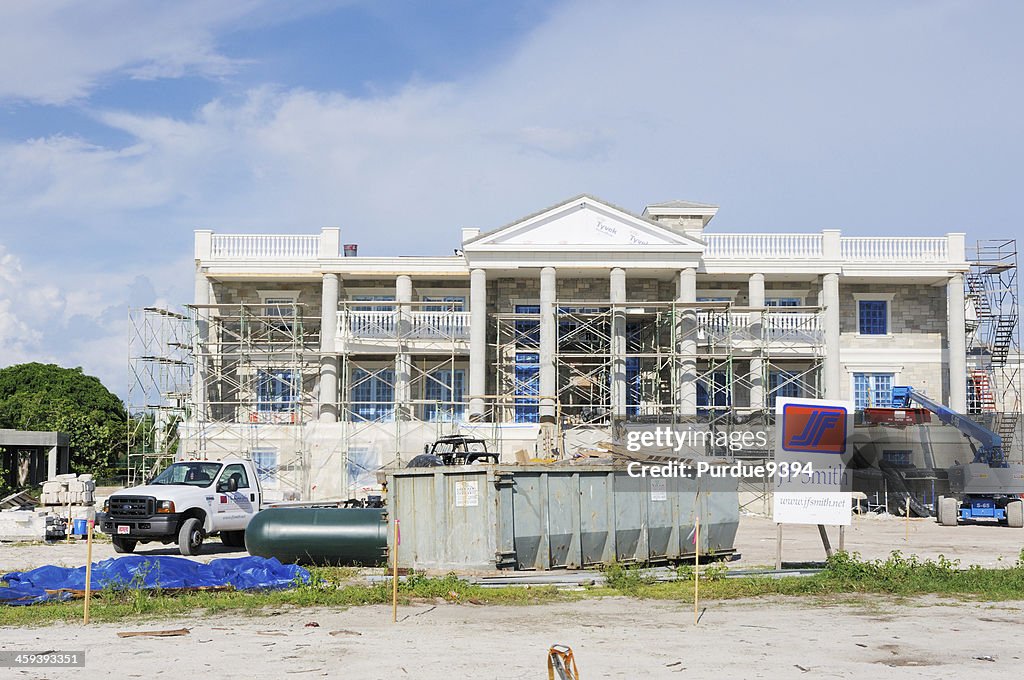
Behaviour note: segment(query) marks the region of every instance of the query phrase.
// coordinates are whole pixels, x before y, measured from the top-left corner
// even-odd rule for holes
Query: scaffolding
[[[129,379],[126,402],[129,417],[127,421],[127,474],[129,486],[139,484],[153,475],[174,458],[179,448],[179,424],[188,417],[194,366],[191,353],[189,318],[184,314],[156,307],[130,309],[128,316]]]
[[[470,433],[485,439],[492,448],[500,447],[500,435],[495,427],[478,427],[466,422],[466,392],[468,385],[469,318],[462,302],[452,301],[345,301],[339,303],[338,354],[339,400],[335,407],[342,430],[342,453],[344,460],[343,487],[350,497],[362,495],[378,484],[375,473],[383,467],[400,466],[422,451],[422,446],[446,434]]]
[[[562,427],[611,426],[614,416],[612,371],[618,360],[625,374],[625,422],[675,424],[698,421],[721,425],[754,416],[768,418],[775,396],[820,397],[824,342],[820,307],[737,307],[727,302],[683,303],[679,302],[615,303],[587,301],[559,301],[555,304],[557,393]],[[493,414],[503,422],[535,422],[538,400],[540,313],[497,314],[495,340],[492,350],[497,370],[498,392],[509,397],[502,402],[504,411]],[[615,351],[615,320],[623,325],[624,350]],[[685,405],[686,382],[694,383],[695,393]],[[751,402],[750,395],[760,388],[763,397]]]
[[[970,269],[965,276],[965,291],[969,306],[969,333],[968,356],[971,366],[968,382],[968,409],[970,413],[990,419],[993,427],[1003,439],[1005,450],[1009,452],[1021,445],[1018,435],[1021,419],[1021,351],[1019,319],[1020,315],[1016,240],[986,240],[977,242],[969,256]]]
[[[217,304],[189,306],[192,351],[196,375],[190,398],[192,403],[187,458],[204,459],[234,455],[254,459],[265,487],[280,488],[284,497],[308,497],[310,492],[309,459],[304,434],[306,420],[315,419],[315,396],[313,392],[319,367],[320,317],[306,315],[304,305],[293,302],[274,302],[267,304]]]

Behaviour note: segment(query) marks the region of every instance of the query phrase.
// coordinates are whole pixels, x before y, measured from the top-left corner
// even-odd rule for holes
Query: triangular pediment
[[[682,252],[702,252],[704,243],[688,235],[675,232],[649,220],[589,196],[579,196],[467,241],[462,247],[466,250],[487,250],[492,248],[534,250],[570,250],[574,248],[619,250],[632,248],[641,249],[661,246]]]

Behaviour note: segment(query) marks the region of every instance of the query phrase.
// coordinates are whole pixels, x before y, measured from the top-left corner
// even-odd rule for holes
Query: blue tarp
[[[91,575],[91,589],[97,591],[107,587],[122,589],[188,588],[230,586],[238,590],[261,589],[281,589],[291,587],[298,583],[310,583],[310,573],[298,565],[283,565],[275,558],[252,557],[215,559],[207,564],[178,557],[164,556],[126,556],[119,558],[112,558],[93,564]],[[46,592],[64,590],[81,591],[85,590],[85,567],[69,568],[53,566],[44,566],[25,572],[11,572],[0,578],[0,604],[24,605],[73,597],[70,592]]]

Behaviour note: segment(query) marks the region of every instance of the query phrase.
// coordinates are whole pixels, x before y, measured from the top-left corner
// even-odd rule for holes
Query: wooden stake
[[[695,519],[695,545],[694,568],[694,624],[697,625],[699,618],[698,608],[699,594],[699,565],[700,543],[700,520],[698,515]]]
[[[394,520],[392,565],[393,579],[392,587],[393,607],[393,623],[397,621],[397,602],[398,580],[398,550],[400,537],[399,530],[399,521],[396,517]]]
[[[83,623],[88,624],[90,620],[91,582],[91,572],[92,550],[94,519],[89,519],[87,523],[87,558],[85,582],[85,595],[84,606]]]
[[[782,558],[783,536],[783,528],[780,522],[777,526],[776,562],[775,567],[777,571],[782,569]]]
[[[826,557],[832,557],[833,553],[826,529],[824,525],[817,525],[821,540],[826,553]]]
[[[909,495],[906,499],[905,510],[905,541],[909,541],[910,512],[910,500]]]
[[[839,552],[845,552],[845,526],[840,525],[839,530]]]

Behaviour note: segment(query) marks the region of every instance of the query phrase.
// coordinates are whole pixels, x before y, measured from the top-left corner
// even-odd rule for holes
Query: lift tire
[[[938,513],[939,521],[942,526],[957,526],[958,522],[958,504],[956,499],[949,497],[941,497],[939,503],[939,509]]]
[[[113,536],[111,540],[116,553],[123,554],[129,554],[134,552],[137,544],[137,540]]]
[[[1018,500],[1008,502],[1005,507],[1007,522],[1007,526],[1011,528],[1024,528],[1024,501]]]
[[[197,555],[201,549],[203,542],[203,531],[202,524],[199,519],[193,517],[185,520],[180,527],[178,535],[178,543],[180,555],[187,556]]]

